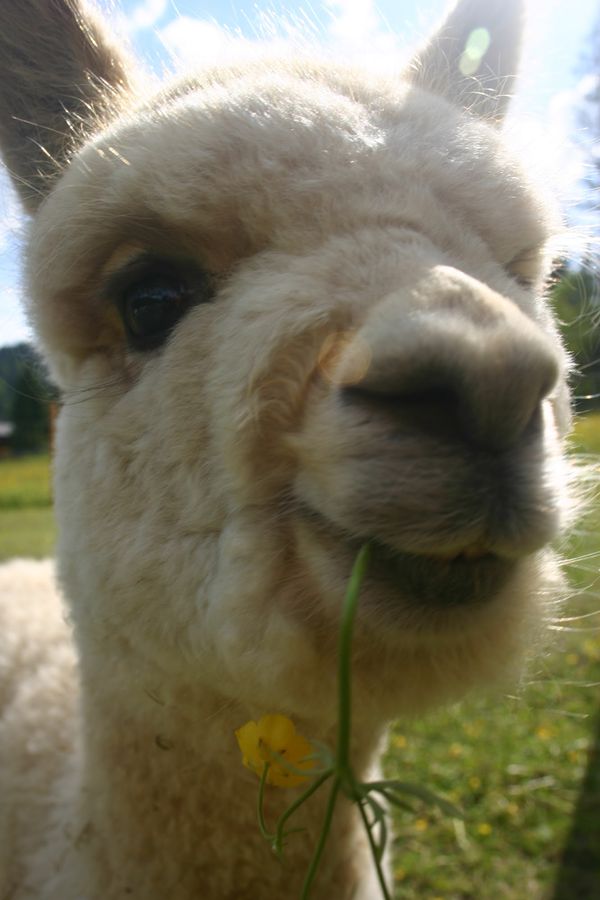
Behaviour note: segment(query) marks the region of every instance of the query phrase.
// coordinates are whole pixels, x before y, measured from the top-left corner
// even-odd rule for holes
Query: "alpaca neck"
[[[306,833],[290,837],[282,866],[258,830],[256,806],[259,781],[243,767],[233,732],[254,715],[212,691],[185,686],[160,693],[143,687],[139,676],[124,682],[123,673],[83,675],[84,769],[80,811],[82,840],[80,848],[87,871],[94,869],[93,877],[85,876],[87,883],[102,885],[102,898],[121,897],[132,892],[149,900],[160,897],[183,898],[274,900],[283,896],[297,897],[321,828],[328,788],[311,798],[291,826],[306,828]],[[334,819],[333,830],[313,897],[350,897],[355,887],[355,874],[364,864],[364,842],[354,810],[343,800]],[[270,827],[299,793],[270,786],[266,791],[265,814]],[[359,772],[365,769],[377,742],[371,732],[358,743],[354,758]],[[312,722],[297,722],[299,731],[333,746],[335,733]]]

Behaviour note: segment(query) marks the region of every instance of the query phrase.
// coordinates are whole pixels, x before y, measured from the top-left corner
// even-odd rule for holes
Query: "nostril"
[[[479,320],[472,311],[422,310],[403,320],[401,328],[388,308],[386,317],[376,318],[344,348],[336,364],[337,388],[348,402],[368,407],[386,420],[393,416],[396,430],[412,427],[424,432],[453,437],[490,451],[501,451],[536,433],[540,427],[542,403],[551,392],[561,375],[561,362],[549,340],[535,323],[501,297],[494,295],[490,298],[483,292],[481,302],[490,314],[489,319]],[[369,347],[368,366],[357,366],[358,347]]]
[[[382,417],[386,417],[393,426],[439,437],[445,436],[455,437],[463,431],[462,417],[459,395],[452,388],[427,388],[403,392],[399,391],[377,392],[354,386],[341,389],[340,393],[342,401],[349,404],[362,406]]]
[[[398,391],[375,392],[361,387],[342,387],[339,392],[342,402],[376,415],[379,420],[386,420],[393,431],[411,432],[435,438],[455,441],[458,439],[472,446],[490,450],[501,450],[518,439],[529,440],[536,438],[542,431],[542,401],[547,395],[543,392],[537,405],[533,406],[529,417],[518,430],[518,434],[512,433],[505,427],[498,429],[492,428],[489,423],[481,429],[482,415],[474,415],[468,396],[449,386],[442,388],[429,388],[404,392]],[[489,399],[493,407],[493,399]]]

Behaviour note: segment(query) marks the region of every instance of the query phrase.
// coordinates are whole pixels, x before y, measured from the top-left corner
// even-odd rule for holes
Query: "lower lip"
[[[370,575],[377,580],[382,579],[391,584],[406,597],[436,607],[455,607],[486,602],[494,597],[510,579],[516,564],[512,561],[488,554],[475,558],[458,557],[450,561],[430,556],[396,552],[375,542]]]

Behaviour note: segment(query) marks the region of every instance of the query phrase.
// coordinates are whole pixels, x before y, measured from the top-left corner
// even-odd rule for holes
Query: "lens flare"
[[[484,57],[491,43],[491,36],[489,30],[482,27],[471,30],[459,62],[459,69],[464,76],[469,76],[473,75],[477,72]]]
[[[358,384],[365,377],[371,362],[371,350],[368,344],[354,331],[343,331],[330,334],[324,341],[318,356],[317,366],[322,376],[331,383],[339,387]]]

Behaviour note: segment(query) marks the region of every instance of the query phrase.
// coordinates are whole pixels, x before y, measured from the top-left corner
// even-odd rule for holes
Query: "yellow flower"
[[[261,778],[266,763],[270,764],[266,779],[267,784],[283,787],[295,787],[305,782],[310,778],[310,774],[304,775],[298,774],[297,770],[310,772],[315,766],[315,759],[306,759],[314,753],[314,749],[308,740],[297,733],[291,720],[282,715],[270,714],[262,717],[258,722],[250,721],[234,732],[243,757],[243,764]],[[286,763],[290,766],[288,770]]]

